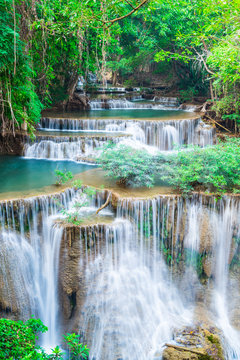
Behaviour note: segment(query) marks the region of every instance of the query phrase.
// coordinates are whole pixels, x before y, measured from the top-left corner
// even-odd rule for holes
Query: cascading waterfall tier
[[[24,149],[24,156],[28,158],[46,159],[63,160],[75,160],[88,161],[93,157],[97,150],[97,149],[102,147],[110,140],[116,143],[120,141],[120,137],[116,137],[98,136],[94,137],[60,136],[37,136],[37,137],[34,143],[29,141],[25,144]]]
[[[83,317],[80,330],[85,333],[90,347],[90,359],[125,359],[138,360],[153,359],[164,343],[172,337],[172,330],[175,325],[180,326],[188,324],[191,313],[185,310],[177,289],[171,281],[169,274],[160,254],[156,255],[138,235],[134,224],[127,220],[118,217],[113,224],[107,227],[104,246],[106,251],[103,256],[99,251],[95,255],[95,261],[89,261],[89,255],[87,255],[86,283],[88,287],[86,301],[83,310]]]
[[[234,291],[236,294],[236,282],[232,284],[229,268],[239,256],[240,218],[240,202],[238,197],[224,197],[218,201],[213,197],[196,195],[187,200],[179,196],[160,196],[149,200],[133,199],[120,200],[117,207],[117,220],[107,229],[104,250],[99,251],[99,246],[86,253],[86,282],[88,290],[81,323],[91,349],[91,359],[105,359],[122,358],[131,360],[152,358],[161,351],[165,342],[171,341],[175,329],[193,321],[193,308],[198,306],[198,299],[204,296],[206,289],[201,283],[201,276],[209,278],[209,299],[205,299],[201,306],[206,306],[205,311],[210,313],[209,323],[213,324],[222,331],[224,338],[226,359],[232,360],[240,357],[239,339],[240,334],[232,324],[234,317]]]
[[[3,314],[10,313],[17,318],[27,319],[32,315],[40,317],[43,322],[49,329],[47,334],[43,336],[42,343],[45,346],[56,346],[59,342],[58,336],[60,333],[61,317],[59,311],[59,296],[58,292],[59,284],[59,264],[60,250],[63,233],[63,227],[56,221],[61,215],[60,213],[61,209],[67,209],[75,202],[82,190],[68,189],[59,193],[17,200],[3,201],[0,202],[0,244],[1,248],[0,261],[0,282],[1,286],[0,297],[0,308]],[[97,208],[101,206],[105,198],[104,192],[100,192],[95,195],[91,201]]]
[[[176,111],[179,107],[179,103],[176,98],[170,98],[156,97],[151,101],[143,103],[139,103],[139,102],[135,100],[145,100],[140,98],[136,99],[132,99],[136,101],[130,101],[125,98],[121,99],[99,99],[91,100],[90,102],[90,106],[91,110],[108,109],[150,109],[161,110],[176,109]]]
[[[59,207],[67,207],[75,195],[75,191],[70,189],[58,194],[30,198],[25,200],[5,201],[0,203],[0,242],[1,246],[0,265],[0,282],[1,286],[0,301],[0,306],[2,310],[13,314],[18,318],[26,319],[33,315],[40,318],[49,328],[48,334],[43,336],[42,344],[52,346],[58,343],[59,320],[58,287],[58,276],[59,252],[62,235],[62,228],[56,225],[54,221],[55,217],[59,211]]]
[[[211,145],[215,142],[215,129],[210,126],[204,124],[200,118],[179,120],[168,120],[164,121],[158,120],[153,121],[147,120],[128,120],[128,121],[112,119],[85,120],[81,119],[46,118],[42,118],[41,122],[41,126],[44,130],[67,131],[89,131],[96,132],[100,131],[120,133],[125,133],[132,136],[134,140],[137,140],[145,144],[156,147],[161,150],[171,150],[174,145],[185,145],[194,144],[202,146]]]
[[[165,343],[172,342],[174,331],[194,322],[194,308],[199,306],[199,299],[203,297],[202,305],[210,315],[209,322],[221,330],[224,336],[226,359],[231,360],[240,358],[239,333],[234,326],[240,326],[237,322],[236,294],[239,279],[233,278],[230,268],[239,261],[240,247],[240,201],[238,196],[226,196],[216,201],[215,197],[196,195],[189,199],[185,199],[178,195],[164,195],[149,199],[119,199],[116,208],[116,220],[112,223],[75,227],[68,226],[70,231],[55,220],[62,205],[67,208],[71,202],[77,201],[75,190],[68,190],[52,196],[43,196],[22,200],[0,202],[1,245],[0,270],[1,295],[0,297],[1,309],[14,314],[18,318],[26,318],[33,314],[40,317],[49,328],[49,332],[43,340],[44,345],[55,345],[58,341],[58,331],[62,322],[58,307],[71,302],[77,306],[78,311],[72,307],[62,324],[72,331],[67,322],[83,333],[91,350],[91,359],[97,360],[119,358],[134,360],[158,359]],[[93,204],[98,208],[105,202],[108,192],[96,195],[93,199]],[[201,284],[201,276],[209,278],[206,286]],[[59,287],[65,289],[66,295],[59,295]],[[205,293],[211,294],[204,299]],[[115,197],[112,204],[116,204]]]

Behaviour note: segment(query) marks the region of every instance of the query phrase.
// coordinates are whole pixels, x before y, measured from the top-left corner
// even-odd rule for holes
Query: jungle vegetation
[[[64,350],[58,346],[52,349],[50,354],[38,345],[37,346],[37,341],[42,334],[48,331],[48,328],[44,325],[40,319],[31,318],[24,322],[20,320],[16,321],[2,318],[0,321],[0,360],[7,360],[5,359],[14,360],[14,359],[21,360],[60,360],[64,359],[75,360],[83,360],[88,358],[89,350],[86,345],[82,344],[80,341],[80,335],[76,335],[75,333],[63,335],[66,350]]]
[[[87,80],[90,73],[96,73],[101,80],[106,82],[106,73],[111,71],[114,84],[120,82],[130,86],[136,84],[134,76],[148,67],[156,74],[165,74],[176,79],[176,85],[183,99],[190,99],[196,95],[205,95],[213,102],[214,110],[220,116],[227,116],[235,122],[239,122],[240,64],[240,5],[238,0],[221,1],[193,0],[181,0],[177,2],[170,0],[86,0],[82,1],[30,0],[0,0],[0,122],[2,135],[8,131],[15,132],[23,123],[30,133],[34,131],[34,125],[39,121],[41,110],[72,97],[79,74]]]
[[[164,185],[170,186],[183,193],[188,194],[196,189],[204,191],[208,193],[212,192],[222,194],[229,192],[240,193],[240,138],[227,138],[223,141],[215,145],[203,148],[196,146],[181,149],[181,151],[171,152],[168,154],[158,153],[154,155],[142,150],[132,148],[125,145],[109,145],[101,154],[98,160],[102,168],[106,171],[108,176],[124,186],[141,187],[151,187],[155,185],[157,181]]]

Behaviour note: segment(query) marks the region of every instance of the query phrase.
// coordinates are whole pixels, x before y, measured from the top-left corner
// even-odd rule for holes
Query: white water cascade
[[[240,359],[239,339],[240,334],[234,326],[229,311],[237,308],[232,299],[234,294],[229,287],[231,283],[229,268],[231,260],[239,249],[236,241],[240,234],[240,204],[238,199],[225,197],[217,202],[214,198],[196,196],[187,201],[180,197],[169,196],[161,196],[155,199],[143,200],[124,200],[119,202],[116,221],[107,229],[104,250],[98,252],[97,247],[92,253],[94,257],[87,255],[86,283],[89,285],[80,328],[84,332],[91,351],[90,359],[102,360],[119,359],[134,360],[161,359],[161,352],[165,343],[173,341],[173,332],[187,324],[196,324],[192,309],[200,305],[196,300],[205,290],[197,278],[196,257],[201,255],[203,263],[210,256],[211,271],[212,275],[209,280],[210,299],[206,297],[202,305],[210,316],[209,321],[222,331],[225,354],[226,359],[231,360]],[[180,276],[176,260],[181,256],[185,264]],[[236,289],[240,284],[234,283],[235,296],[239,296]],[[171,266],[165,265],[169,258]]]
[[[162,348],[166,341],[172,339],[174,326],[180,327],[189,323],[191,319],[191,312],[185,308],[177,290],[172,282],[165,264],[158,249],[158,245],[154,240],[151,246],[145,243],[143,237],[139,237],[133,224],[128,220],[117,218],[113,224],[109,226],[106,235],[105,252],[104,256],[100,255],[87,267],[86,281],[88,285],[88,292],[84,309],[84,322],[83,331],[90,334],[87,338],[91,350],[89,359],[106,360],[118,359],[135,360],[160,359]]]
[[[165,110],[178,110],[179,106],[178,102],[176,98],[160,98],[154,97],[153,101],[149,101],[144,103],[139,103],[139,100],[145,100],[143,99],[137,99],[134,101],[130,101],[125,98],[119,99],[99,99],[91,100],[90,102],[90,106],[91,110],[112,109],[142,109]]]
[[[48,159],[61,160],[82,160],[87,159],[93,157],[96,153],[97,149],[102,147],[103,145],[107,143],[109,139],[106,137],[96,137],[98,138],[91,137],[87,138],[75,137],[61,137],[63,136],[49,137],[50,138],[39,136],[34,143],[28,142],[24,147],[24,156],[27,158]],[[118,142],[120,140],[118,137],[114,138],[114,142]]]
[[[211,145],[215,142],[215,129],[206,125],[200,119],[170,120],[164,121],[128,120],[130,121],[105,119],[103,120],[87,120],[65,119],[43,118],[41,122],[42,129],[46,131],[70,131],[92,132],[93,136],[84,138],[74,136],[64,137],[54,136],[48,137],[38,136],[34,144],[30,143],[25,145],[24,156],[32,158],[69,159],[75,160],[84,156],[89,158],[94,157],[96,148],[100,148],[110,140],[117,144],[122,141],[126,144],[132,145],[134,141],[138,147],[148,145],[160,150],[172,150],[175,145],[180,146],[193,144],[202,146]],[[97,132],[105,132],[106,136],[99,136]]]
[[[80,332],[85,334],[87,343],[91,350],[90,359],[103,360],[121,359],[135,360],[161,359],[161,353],[166,342],[174,342],[174,334],[176,330],[195,323],[194,308],[199,306],[199,295],[208,293],[201,305],[209,315],[210,324],[213,324],[222,331],[226,360],[235,360],[240,358],[239,340],[240,335],[234,322],[237,306],[239,279],[233,278],[230,269],[231,263],[239,253],[240,223],[240,203],[238,197],[224,197],[218,201],[213,197],[196,195],[187,200],[179,196],[162,196],[150,199],[125,199],[118,201],[115,222],[105,225],[104,231],[99,228],[100,239],[91,235],[92,248],[86,246],[85,259],[80,258],[79,267],[86,266],[85,281],[87,290],[85,304],[78,319]],[[54,223],[61,203],[66,207],[73,201],[78,201],[74,191],[67,190],[60,195],[39,197],[23,200],[0,202],[1,245],[0,268],[1,300],[1,308],[21,318],[27,319],[31,315],[39,316],[49,328],[49,332],[42,337],[42,344],[51,347],[59,343],[59,333],[62,329],[58,289],[60,248],[63,229]],[[203,286],[198,278],[195,260],[202,255],[203,269],[208,275],[208,282]],[[105,200],[97,196],[93,201],[99,208]],[[77,241],[87,244],[89,232]],[[205,269],[205,259],[210,265],[210,269]]]
[[[240,202],[237,200],[233,200],[227,199],[226,203],[220,203],[218,217],[214,213],[211,220],[214,230],[215,228],[214,237],[214,255],[216,259],[216,263],[214,271],[215,283],[213,306],[216,310],[217,326],[224,332],[225,338],[225,346],[227,359],[240,359],[240,331],[235,330],[231,325],[230,310],[229,288],[231,280],[229,276],[229,266],[231,259],[234,255],[234,251],[237,251],[236,242],[233,243],[233,239],[239,240],[240,236]],[[238,286],[235,282],[234,286]]]
[[[30,318],[31,314],[40,318],[49,329],[47,333],[43,335],[41,342],[44,347],[52,347],[59,343],[60,327],[60,322],[58,298],[58,276],[59,252],[62,234],[62,228],[56,225],[54,220],[59,210],[59,204],[67,207],[74,195],[74,190],[68,190],[55,197],[42,196],[28,199],[25,201],[20,200],[15,202],[4,202],[0,204],[0,222],[1,226],[0,239],[1,248],[0,263],[0,268],[1,298],[5,298],[5,307],[2,303],[1,308],[7,308],[19,317],[25,319]],[[18,211],[15,214],[16,207]]]

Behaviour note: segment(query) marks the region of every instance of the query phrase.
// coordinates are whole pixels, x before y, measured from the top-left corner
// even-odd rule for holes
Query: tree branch
[[[133,10],[132,10],[127,14],[111,20],[107,21],[107,23],[111,23],[107,26],[107,28],[111,27],[114,23],[123,19],[133,14],[134,13],[148,2],[150,0],[143,0],[138,6],[133,8]]]
[[[207,115],[205,113],[205,117],[206,117],[210,120],[214,122],[216,124],[221,127],[225,130],[231,133],[231,131],[219,123],[218,122]]]
[[[111,197],[111,193],[109,193],[109,194],[106,201],[96,212],[97,215],[103,208],[104,210],[105,206],[106,208],[107,206],[110,202]]]
[[[206,355],[205,351],[203,352],[204,351],[200,351],[192,349],[185,347],[175,345],[171,344],[165,344],[165,346],[173,348],[177,350],[188,352],[190,352],[194,354],[201,355],[201,356]]]
[[[127,2],[128,5],[133,9],[134,9],[134,6],[127,0],[124,1]]]
[[[212,75],[215,75],[215,73],[210,70],[207,65],[203,57],[203,55],[201,55],[194,47],[194,49],[197,54],[201,59],[207,72]]]

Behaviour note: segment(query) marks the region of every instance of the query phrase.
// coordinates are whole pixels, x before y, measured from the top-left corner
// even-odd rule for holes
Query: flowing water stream
[[[105,216],[96,220],[93,227],[83,224],[84,235],[70,237],[59,221],[62,217],[61,208],[73,208],[73,204],[78,202],[81,191],[71,189],[52,195],[0,202],[0,312],[5,316],[26,319],[32,315],[40,317],[50,330],[41,339],[43,346],[50,347],[60,343],[60,335],[72,324],[84,337],[90,348],[90,360],[146,360],[161,359],[163,349],[166,342],[174,342],[174,332],[186,326],[192,326],[204,320],[196,315],[199,307],[203,308],[210,324],[221,330],[226,360],[240,359],[240,322],[237,302],[240,297],[239,280],[232,270],[240,251],[240,197],[225,196],[221,199],[209,196],[194,195],[190,200],[177,195],[160,195],[149,199],[127,198],[118,198],[115,211],[110,204],[107,209],[116,220],[104,223]],[[78,160],[79,156],[91,157],[96,148],[100,147],[112,138],[114,142],[129,141],[155,147],[161,150],[172,150],[174,145],[197,144],[201,146],[212,145],[215,141],[214,129],[205,126],[199,118],[176,120],[148,119],[82,119],[44,117],[41,123],[42,131],[37,137],[36,142],[25,144],[25,157],[61,160]],[[71,299],[72,310],[65,314],[70,292],[65,296],[62,289],[63,265],[74,260],[74,271],[80,271],[84,275],[76,276],[74,295]],[[122,111],[132,110],[159,111],[166,104],[131,102],[126,100],[108,102],[109,110]],[[92,196],[92,203],[82,210],[89,221],[89,216],[106,201],[104,191]],[[108,111],[101,108],[107,104],[96,100],[91,105],[96,111]],[[200,269],[207,280],[202,284],[199,273]],[[168,107],[177,106],[174,102],[169,102]],[[72,278],[66,273],[67,283]],[[77,250],[78,246],[84,249],[83,253]],[[55,135],[49,131],[65,133]],[[74,305],[79,310],[74,313]],[[21,161],[40,161],[25,159]]]
[[[58,280],[59,249],[61,241],[62,228],[55,225],[54,219],[58,211],[58,202],[67,207],[74,195],[74,191],[67,190],[55,198],[53,197],[44,196],[37,198],[31,198],[24,201],[12,202],[3,202],[0,206],[0,215],[1,231],[0,236],[1,250],[0,265],[1,291],[2,295],[9,307],[8,311],[16,312],[20,318],[28,319],[32,315],[39,316],[42,320],[49,328],[49,333],[43,337],[42,342],[44,346],[50,346],[57,344],[59,339],[58,326],[59,328],[58,319],[59,315],[57,294]],[[15,210],[17,206],[17,213]]]

